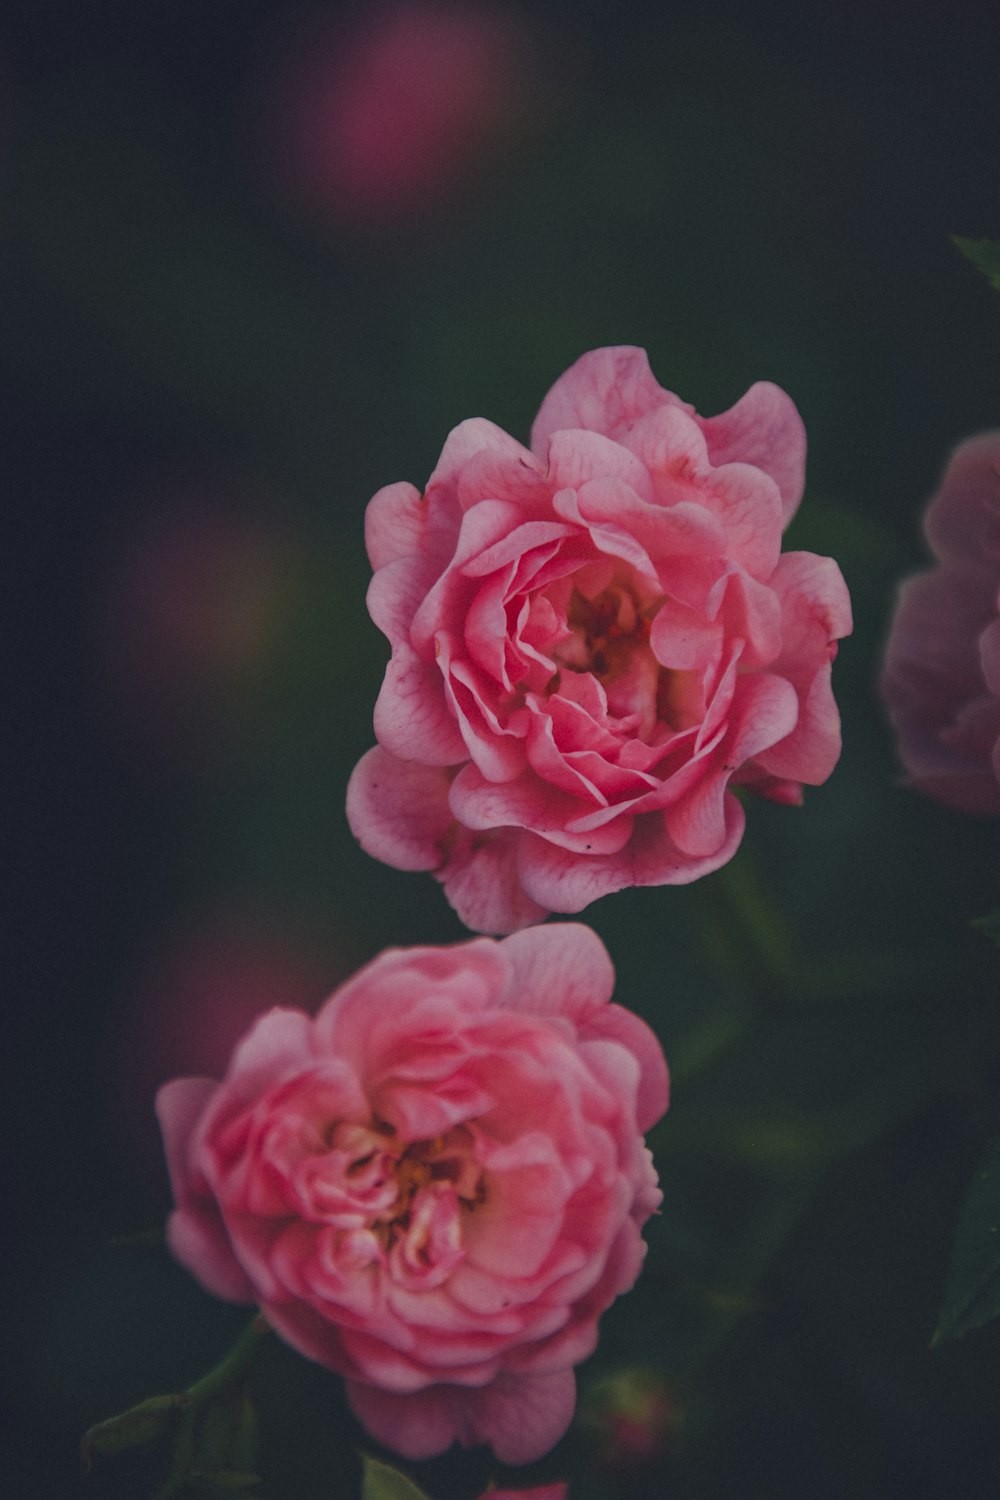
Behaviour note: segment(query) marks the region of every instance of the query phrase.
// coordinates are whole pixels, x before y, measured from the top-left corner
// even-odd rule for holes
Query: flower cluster
[[[555,385],[541,404],[528,450],[486,420],[467,420],[450,434],[425,492],[403,482],[379,491],[368,508],[365,538],[374,570],[368,608],[393,648],[374,718],[378,745],[363,758],[350,781],[347,808],[352,829],[366,851],[401,869],[433,870],[463,922],[476,931],[509,932],[556,912],[575,913],[600,896],[630,886],[689,882],[727,862],[741,840],[745,815],[734,785],[786,804],[801,801],[802,785],[824,782],[840,754],[839,719],[830,686],[830,663],[852,620],[846,587],[834,561],[802,552],[780,553],[781,535],[802,494],[805,448],[803,425],[790,399],[773,384],[755,384],[731,410],[708,420],[657,384],[641,349],[611,347],[582,357]]]
[[[352,1410],[375,1438],[412,1459],[484,1442],[505,1462],[527,1462],[546,1452],[569,1426],[575,1403],[574,1367],[595,1349],[599,1317],[635,1281],[645,1254],[641,1229],[662,1199],[644,1135],[668,1107],[667,1063],[648,1025],[612,1001],[613,967],[598,937],[579,924],[530,925],[627,886],[689,882],[732,856],[745,826],[739,788],[791,805],[830,774],[841,747],[829,667],[851,619],[846,587],[833,561],[780,547],[803,488],[804,432],[794,405],[775,385],[757,384],[729,411],[707,420],[655,382],[642,350],[618,347],[583,356],[544,398],[528,450],[483,419],[465,422],[451,434],[425,492],[396,483],[372,499],[365,528],[374,574],[368,606],[393,647],[374,718],[378,743],[357,766],[347,792],[350,825],[366,850],[400,868],[432,870],[468,927],[509,937],[385,952],[334,993],[314,1018],[288,1007],[268,1010],[236,1046],[223,1079],[177,1078],[160,1089],[158,1106],[176,1205],[168,1227],[172,1251],[213,1294],[259,1305],[271,1327],[300,1352],[344,1376]]]
[[[408,1457],[424,1457],[460,1443],[489,1442],[502,1460],[523,1463],[547,1451],[567,1427],[575,1405],[573,1366],[594,1350],[599,1315],[638,1275],[644,1249],[640,1228],[662,1197],[642,1136],[667,1106],[667,1070],[658,1042],[643,1021],[610,1001],[614,970],[600,941],[587,927],[562,923],[509,938],[386,952],[336,992],[314,1019],[292,1009],[269,1010],[237,1047],[224,1080],[178,1079],[164,1086],[157,1099],[177,1206],[168,1226],[170,1247],[207,1289],[222,1297],[259,1304],[271,1325],[299,1351],[345,1376],[351,1407],[374,1436]]]

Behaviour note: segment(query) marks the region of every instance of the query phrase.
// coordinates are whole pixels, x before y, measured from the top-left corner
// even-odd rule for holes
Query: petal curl
[[[639,419],[651,410],[663,405],[678,405],[690,411],[686,404],[660,386],[652,373],[646,352],[632,345],[603,348],[585,353],[555,382],[542,402],[531,431],[531,449],[539,457],[546,457],[549,440],[555,432],[567,429],[582,429],[600,433],[619,441]]]
[[[769,475],[776,482],[781,497],[783,520],[786,527],[794,514],[802,497],[805,481],[806,437],[804,425],[794,402],[780,387],[766,381],[756,383],[727,411],[711,418],[698,420],[707,441],[710,460],[715,467],[732,463],[749,464]]]
[[[346,809],[348,822],[355,837],[367,853],[400,870],[435,870],[442,861],[442,844],[454,822],[448,806],[449,775],[443,768],[400,760],[377,746],[366,753],[355,768],[348,783]]]
[[[505,938],[503,948],[512,964],[511,982],[502,1002],[521,1012],[536,1015],[563,1015],[577,1023],[607,1009],[614,987],[615,975],[611,958],[603,942],[590,927],[580,923],[562,922],[528,929]]]

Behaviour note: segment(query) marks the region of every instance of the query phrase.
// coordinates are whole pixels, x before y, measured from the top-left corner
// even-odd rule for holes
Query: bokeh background
[[[274,1002],[313,1004],[383,945],[463,937],[435,882],[381,868],[356,848],[342,815],[346,777],[367,745],[386,647],[364,612],[363,507],[383,482],[427,479],[447,430],[468,415],[486,415],[522,439],[549,383],[584,350],[609,342],[644,345],[661,382],[711,414],[765,378],[791,392],[810,432],[809,484],[792,543],[838,557],[856,599],[857,627],[837,666],[846,748],[835,778],[799,811],[753,806],[745,849],[730,869],[692,889],[621,893],[586,913],[615,956],[621,998],[656,1025],[675,1070],[675,1105],[654,1141],[666,1195],[642,1284],[607,1317],[601,1350],[581,1373],[581,1420],[558,1450],[520,1479],[570,1478],[572,1500],[669,1495],[685,1500],[993,1496],[1000,1486],[997,1328],[930,1350],[968,1175],[1000,1124],[1000,956],[967,923],[998,904],[997,829],[923,803],[903,787],[874,686],[897,578],[925,561],[918,518],[956,441],[1000,421],[1000,298],[952,246],[950,235],[1000,237],[1000,19],[992,3],[694,4],[288,4],[36,0],[9,8],[0,29],[0,382],[10,548],[10,965],[4,1028],[3,1143],[9,1261],[0,1285],[5,1423],[0,1462],[11,1495],[147,1496],[164,1464],[158,1450],[79,1468],[81,1431],[141,1397],[187,1384],[219,1358],[245,1317],[203,1296],[155,1239],[169,1200],[150,1111],[155,1085],[172,1073],[217,1070],[247,1018]],[[275,1345],[255,1370],[265,1494],[275,1500],[357,1496],[359,1432],[332,1377]],[[471,1500],[499,1470],[479,1452],[412,1468],[433,1497]]]

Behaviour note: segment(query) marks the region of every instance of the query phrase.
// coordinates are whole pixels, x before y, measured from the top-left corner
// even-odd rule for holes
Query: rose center
[[[376,1122],[367,1138],[377,1137],[379,1148],[358,1154],[348,1169],[348,1175],[362,1177],[368,1172],[375,1155],[379,1155],[388,1167],[387,1179],[395,1185],[395,1198],[372,1216],[371,1227],[387,1249],[408,1232],[424,1188],[447,1194],[450,1188],[458,1207],[471,1212],[486,1199],[486,1189],[483,1172],[473,1157],[471,1136],[461,1126],[433,1139],[414,1142],[404,1146],[389,1126]]]
[[[591,599],[574,588],[565,617],[570,635],[552,653],[560,666],[575,671],[588,671],[603,679],[613,678],[625,669],[635,648],[648,648],[650,617],[640,606],[631,588],[609,586]]]

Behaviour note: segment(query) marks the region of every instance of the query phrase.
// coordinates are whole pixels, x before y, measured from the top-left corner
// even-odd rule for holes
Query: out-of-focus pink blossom
[[[611,347],[585,355],[557,382],[540,407],[529,451],[485,419],[466,420],[450,434],[424,494],[405,482],[380,490],[367,509],[366,538],[373,569],[368,609],[393,646],[375,713],[376,746],[357,765],[349,786],[346,813],[365,850],[399,869],[434,871],[463,922],[478,931],[510,931],[626,887],[689,882],[727,862],[741,840],[745,816],[734,785],[787,804],[830,775],[840,752],[839,718],[831,689],[831,662],[852,621],[847,590],[835,562],[806,552],[780,552],[782,531],[798,504],[804,481],[805,435],[792,400],[773,384],[757,383],[731,410],[707,420],[655,381],[643,350]]]
[[[483,163],[492,149],[510,134],[530,107],[533,39],[524,19],[501,4],[466,5],[451,0],[377,0],[359,11],[351,23],[338,23],[303,37],[287,61],[271,112],[271,167],[287,193],[312,210],[375,225],[414,217],[447,193],[461,177]]]
[[[206,479],[172,492],[162,482],[154,486],[110,565],[110,577],[102,609],[101,644],[109,680],[131,736],[153,749],[205,757],[231,734],[249,684],[266,663],[297,562],[296,537],[277,518],[263,519],[249,512],[238,496]]]
[[[897,736],[899,752],[912,785],[956,809],[979,814],[1000,814],[1000,430],[967,439],[954,453],[924,519],[924,531],[936,560],[935,568],[907,579],[901,586],[885,654],[880,686]]]
[[[479,1500],[568,1500],[568,1483],[561,1481],[525,1489],[490,1489],[481,1496]]]
[[[313,1019],[294,1009],[273,1009],[236,1046],[223,1081],[186,1077],[164,1085],[157,1100],[175,1198],[168,1234],[174,1254],[216,1296],[259,1303],[271,1326],[300,1352],[345,1376],[351,1407],[376,1440],[411,1458],[429,1457],[453,1444],[489,1443],[503,1462],[528,1462],[548,1450],[569,1426],[575,1403],[574,1366],[596,1347],[599,1315],[636,1280],[645,1251],[640,1228],[662,1199],[643,1135],[667,1106],[667,1071],[659,1044],[642,1020],[610,1001],[614,977],[607,951],[589,928],[565,924],[455,946],[387,951],[339,988]]]
[[[649,1464],[666,1450],[679,1425],[680,1416],[674,1397],[662,1374],[650,1368],[637,1367],[615,1371],[591,1385],[581,1408],[580,1422],[590,1433],[593,1440],[595,1461],[601,1468],[611,1471],[625,1471]]]

